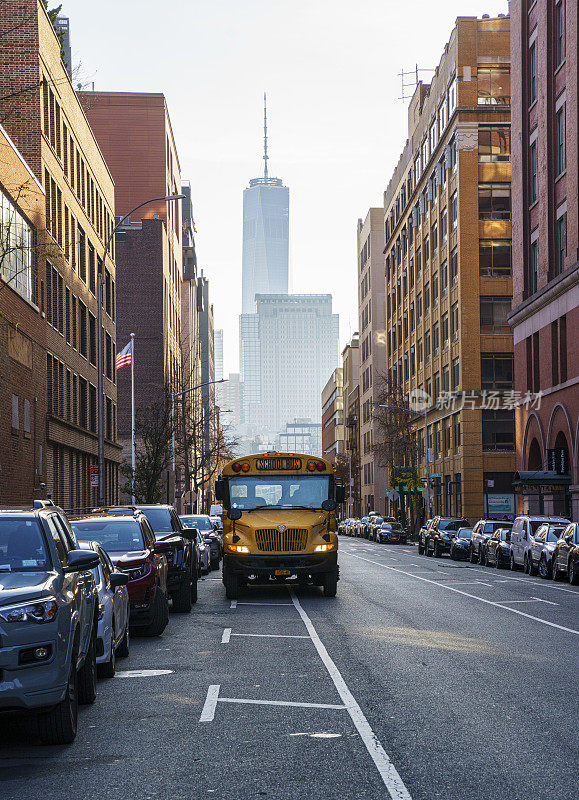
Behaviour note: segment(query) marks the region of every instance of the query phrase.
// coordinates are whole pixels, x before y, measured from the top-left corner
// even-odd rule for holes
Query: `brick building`
[[[513,478],[515,463],[514,411],[495,401],[513,389],[513,337],[506,320],[512,297],[510,195],[510,64],[509,19],[501,15],[497,19],[459,17],[429,86],[419,83],[408,108],[408,139],[385,195],[387,360],[388,381],[406,398],[419,389],[431,398],[427,418],[434,513],[473,517],[514,514]],[[415,425],[419,475],[425,476],[425,425],[421,416]]]
[[[339,456],[344,456],[345,450],[344,421],[343,369],[339,366],[333,372],[321,393],[322,415],[322,455],[336,466]]]
[[[122,228],[116,236],[118,335],[119,349],[128,342],[131,333],[135,333],[135,389],[137,408],[162,400],[165,385],[175,390],[181,389],[181,325],[183,266],[183,241],[181,201],[166,201],[162,199],[144,206]],[[97,92],[79,92],[79,98],[115,181],[115,215],[121,218],[139,204],[151,199],[181,193],[180,166],[164,94],[153,93]],[[119,418],[119,439],[123,445],[125,459],[130,459],[130,428],[131,410],[130,369],[121,369],[118,374]]]
[[[578,5],[572,0],[515,0],[511,3],[512,27],[511,45],[513,80],[512,121],[513,163],[513,310],[509,318],[514,333],[516,390],[541,394],[540,408],[518,407],[516,414],[517,442],[517,469],[523,472],[519,498],[519,509],[570,515],[579,520],[579,159],[577,78],[578,74]]]
[[[356,517],[361,515],[361,485],[360,462],[360,395],[359,390],[360,356],[359,340],[357,332],[342,351],[342,363],[344,408],[345,442],[345,455],[348,463],[349,489],[346,493],[347,497],[346,502],[346,517]]]
[[[45,253],[37,238],[44,224],[44,190],[4,130],[0,125],[0,445],[0,503],[25,502],[44,496],[46,456],[46,323],[40,308],[39,287],[45,280]]]
[[[380,464],[373,447],[379,436],[376,420],[373,413],[375,405],[379,401],[380,377],[384,373],[386,361],[386,305],[384,271],[384,209],[370,208],[364,221],[359,218],[357,228],[358,277],[358,305],[360,340],[360,424],[361,514],[374,510],[381,514],[385,514],[385,500],[387,472]]]
[[[61,46],[43,5],[35,0],[6,0],[0,10],[0,95],[5,129],[45,191],[45,212],[38,236],[48,252],[38,268],[38,304],[46,319],[46,361],[44,369],[47,384],[46,481],[48,493],[66,509],[95,505],[97,489],[90,486],[90,468],[98,464],[97,416],[97,273],[101,268],[105,243],[114,225],[114,182],[80,105],[61,54]],[[116,443],[116,377],[114,367],[116,343],[115,310],[115,270],[113,253],[107,262],[105,273],[104,343],[105,443],[105,492],[107,501],[116,502],[120,449]]]

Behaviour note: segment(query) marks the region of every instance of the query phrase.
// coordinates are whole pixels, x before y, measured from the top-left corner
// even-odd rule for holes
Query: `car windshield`
[[[464,526],[465,521],[463,520],[445,519],[447,520],[441,519],[438,526],[440,530],[458,531],[462,527]]]
[[[501,529],[499,533],[499,536],[501,541],[510,542],[511,538],[511,531],[506,529]]]
[[[458,531],[458,538],[465,539],[470,539],[472,536],[472,529],[468,528],[460,528]]]
[[[303,476],[243,476],[229,478],[229,491],[232,508],[247,509],[252,509],[260,507],[274,507],[280,509],[302,508],[311,509],[320,509],[323,501],[329,497],[329,478],[321,476]]]
[[[495,521],[490,521],[485,523],[483,529],[484,533],[492,534],[497,530],[503,528],[510,530],[512,527],[512,522],[504,520],[499,520]]]
[[[152,508],[149,507],[141,509],[146,516],[155,534],[163,533],[174,532],[174,527],[172,521],[172,517],[168,508]]]
[[[546,541],[549,542],[556,542],[560,537],[562,533],[565,529],[564,526],[558,526],[554,527],[550,527],[547,534]]]
[[[43,533],[37,520],[23,517],[12,517],[8,519],[0,519],[0,572],[31,572],[49,569],[50,561],[46,544]]]
[[[71,525],[78,537],[86,540],[97,541],[108,552],[122,552],[144,550],[143,536],[139,522],[133,519],[116,518],[108,520],[100,520],[96,519],[71,521]]]
[[[214,530],[213,525],[209,517],[203,516],[181,516],[181,522],[185,528],[197,528],[199,531],[210,532]]]

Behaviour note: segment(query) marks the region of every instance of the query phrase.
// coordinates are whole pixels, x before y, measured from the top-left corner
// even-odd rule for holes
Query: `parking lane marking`
[[[509,607],[498,602],[485,599],[468,593],[447,584],[441,583],[394,567],[390,567],[384,564],[352,554],[347,554],[352,557],[393,571],[404,575],[448,590],[476,600],[482,603],[510,611],[510,612],[557,629],[577,635],[579,635],[579,631],[548,621]]]
[[[230,609],[236,609],[237,607],[237,600],[232,600],[230,604]]]
[[[309,639],[309,636],[301,635],[270,634],[243,633],[231,633],[230,636],[245,637],[270,638],[282,638],[305,639]]]
[[[491,584],[476,580],[472,581],[460,581],[452,580],[445,583],[450,584],[451,583],[457,585],[481,585],[485,586],[489,588],[494,588]]]
[[[532,599],[522,600],[502,600],[499,602],[506,603],[518,603],[516,604],[527,603],[540,602],[554,606],[559,606],[559,604],[554,602],[535,597],[530,598]]]
[[[199,721],[200,722],[212,722],[214,718],[219,695],[220,685],[209,685],[207,695]]]
[[[323,663],[327,670],[359,734],[376,766],[392,800],[411,800],[411,796],[401,778],[371,727],[357,702],[353,696],[341,674],[328,653],[309,617],[301,605],[294,592],[290,589],[291,599],[305,626]]]
[[[269,706],[297,707],[310,708],[316,708],[336,710],[346,710],[346,705],[302,702],[286,701],[263,700],[240,698],[233,698],[219,697],[218,702],[238,704],[264,705]]]
[[[263,606],[284,606],[289,607],[292,605],[291,603],[257,602],[231,601],[236,603],[236,605],[242,605]]]
[[[224,628],[221,641],[222,644],[229,643],[232,629],[230,628]]]

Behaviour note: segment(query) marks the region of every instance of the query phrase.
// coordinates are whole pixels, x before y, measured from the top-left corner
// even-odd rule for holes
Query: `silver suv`
[[[63,744],[71,742],[76,736],[78,703],[93,703],[96,697],[96,637],[98,621],[98,598],[92,571],[100,561],[97,552],[81,550],[65,515],[56,506],[47,506],[31,510],[0,510],[0,711],[36,711],[41,741],[46,744]]]

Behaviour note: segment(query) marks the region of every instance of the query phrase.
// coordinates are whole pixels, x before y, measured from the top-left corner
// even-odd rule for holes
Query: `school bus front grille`
[[[267,552],[283,551],[286,552],[294,552],[304,550],[306,546],[308,533],[307,529],[298,529],[288,528],[282,532],[277,529],[274,528],[270,529],[260,529],[256,530],[255,534],[257,546],[259,550]]]

